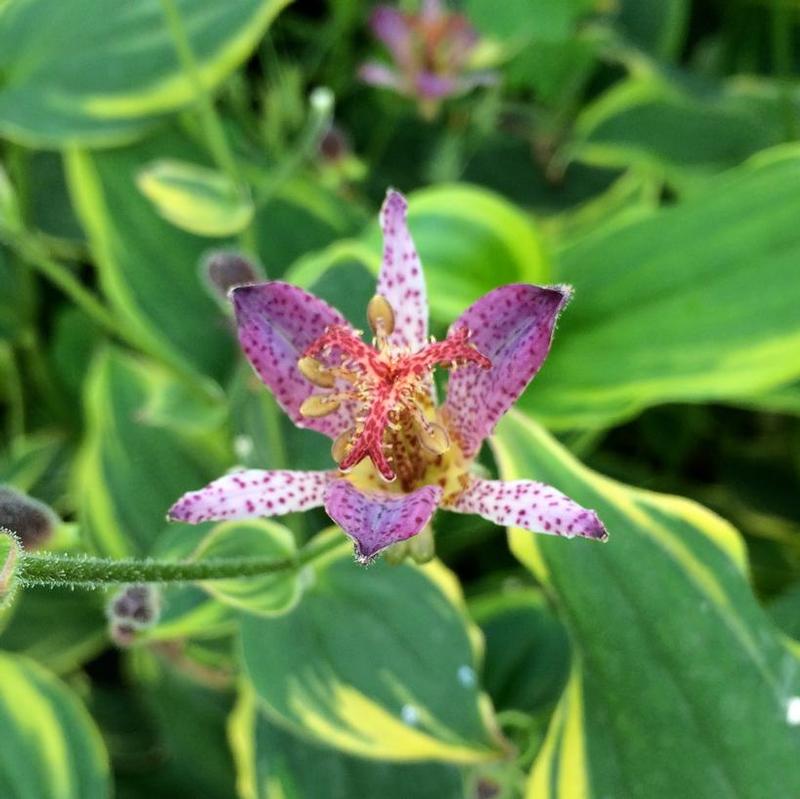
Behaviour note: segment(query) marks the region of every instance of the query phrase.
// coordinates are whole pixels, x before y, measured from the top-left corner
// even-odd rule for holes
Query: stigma
[[[432,373],[436,366],[451,367],[472,364],[482,368],[491,368],[491,361],[470,342],[470,331],[464,328],[454,331],[443,341],[432,340],[414,352],[393,345],[390,340],[395,327],[395,311],[385,297],[376,294],[368,303],[366,315],[373,337],[371,346],[362,339],[359,332],[344,325],[332,325],[308,347],[298,362],[298,370],[315,387],[324,390],[311,394],[302,404],[299,412],[310,418],[325,416],[345,405],[353,412],[354,424],[334,441],[331,454],[342,472],[347,472],[368,457],[382,479],[390,483],[399,476],[404,486],[413,485],[434,458],[442,456],[451,446],[450,436],[435,407]]]

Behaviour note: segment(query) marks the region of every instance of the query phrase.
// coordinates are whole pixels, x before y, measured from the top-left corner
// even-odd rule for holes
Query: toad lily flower
[[[493,522],[566,537],[579,536],[605,541],[607,533],[594,511],[586,510],[552,487],[530,480],[501,481],[482,478],[470,471],[482,443],[540,368],[548,352],[558,314],[571,296],[567,286],[506,285],[486,294],[463,313],[441,342],[429,338],[425,282],[419,259],[407,227],[407,203],[401,194],[390,190],[380,214],[385,245],[376,294],[367,306],[367,318],[374,337],[368,345],[337,310],[300,288],[278,281],[236,287],[232,292],[240,342],[252,366],[294,423],[330,436],[336,469],[318,472],[246,470],[224,476],[204,488],[185,494],[169,511],[169,519],[192,523],[279,515],[321,506],[354,542],[357,560],[366,562],[391,545],[413,538],[427,526],[437,506],[460,513],[475,513]],[[432,373],[436,366],[452,367],[444,405],[437,405]]]
[[[408,14],[389,6],[382,5],[375,8],[370,19],[370,26],[374,36],[384,44],[389,51],[394,63],[393,67],[377,62],[368,62],[359,69],[359,76],[363,81],[372,85],[384,87],[418,100],[424,116],[433,117],[442,99],[463,94],[480,85],[490,85],[498,82],[496,73],[489,71],[469,71],[469,62],[479,42],[478,34],[463,14],[446,13],[439,0],[423,0],[420,13]]]

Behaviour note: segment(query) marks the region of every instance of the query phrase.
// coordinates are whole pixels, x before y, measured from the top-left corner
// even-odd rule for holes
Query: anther
[[[337,397],[330,395],[311,395],[303,401],[300,407],[300,413],[304,416],[312,418],[318,418],[323,417],[337,410],[340,405],[340,401]]]
[[[327,388],[333,387],[335,383],[335,378],[334,374],[316,359],[305,355],[298,360],[298,368],[302,375],[316,386]]]
[[[389,336],[393,333],[395,325],[395,319],[394,312],[388,300],[383,295],[374,295],[367,305],[367,318],[371,329],[378,338],[382,336]]]
[[[339,435],[334,441],[331,448],[331,454],[334,461],[338,464],[344,459],[348,452],[355,433],[354,429],[350,428]]]
[[[424,425],[418,424],[417,429],[419,440],[423,447],[435,455],[441,455],[448,451],[450,447],[450,441],[448,433],[444,427],[436,423],[430,422]]]

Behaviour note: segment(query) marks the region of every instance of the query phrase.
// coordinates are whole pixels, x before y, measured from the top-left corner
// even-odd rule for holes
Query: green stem
[[[261,183],[256,190],[256,203],[258,207],[263,207],[273,198],[280,188],[312,154],[317,146],[322,135],[330,124],[333,115],[334,101],[333,93],[326,87],[317,87],[310,95],[310,105],[308,121],[295,147],[269,179]]]
[[[212,97],[205,84],[187,32],[175,0],[161,0],[162,9],[180,61],[188,79],[192,83],[199,102],[200,120],[205,140],[217,167],[226,174],[233,184],[241,189],[246,189],[232,150],[229,145],[223,124],[215,106]],[[257,253],[257,241],[251,224],[240,235],[240,242],[243,250],[254,257]]]
[[[66,266],[50,258],[29,240],[25,241],[16,236],[7,235],[0,238],[5,238],[8,245],[27,263],[56,285],[90,318],[100,327],[114,336],[119,336],[122,331],[119,318],[114,316],[91,292],[86,289]]]
[[[24,554],[19,566],[18,574],[21,584],[29,586],[98,588],[107,584],[130,583],[180,583],[254,577],[277,572],[296,570],[342,545],[342,538],[332,536],[304,548],[295,556],[281,559],[257,557],[209,559],[205,561],[183,562],[127,559],[123,560],[48,554]]]
[[[0,370],[5,376],[9,407],[8,420],[8,428],[9,440],[13,442],[18,437],[23,436],[25,429],[25,406],[22,382],[13,349],[8,343],[0,341]]]
[[[780,90],[786,140],[791,141],[797,138],[797,126],[793,104],[791,86],[790,82],[793,66],[792,40],[793,36],[793,16],[792,9],[780,0],[773,0],[771,20],[773,71],[777,77]]]
[[[162,7],[177,53],[187,77],[191,82],[198,98],[202,125],[208,145],[217,164],[236,183],[240,183],[235,159],[227,141],[222,123],[217,113],[210,95],[206,88],[185,27],[175,0],[161,0]]]

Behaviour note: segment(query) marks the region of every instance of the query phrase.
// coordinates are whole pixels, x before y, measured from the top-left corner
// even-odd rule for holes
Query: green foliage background
[[[60,520],[46,548],[61,553],[198,559],[215,555],[289,555],[313,537],[334,547],[298,574],[163,588],[160,619],[125,650],[111,644],[102,592],[19,588],[0,578],[0,795],[5,799],[198,796],[207,799],[335,799],[342,798],[766,799],[800,796],[800,223],[800,96],[797,79],[800,7],[790,0],[465,0],[451,7],[467,13],[484,39],[480,57],[500,75],[498,84],[446,102],[432,120],[421,116],[412,100],[358,82],[359,63],[384,54],[368,34],[369,2],[289,0],[0,0],[0,480],[49,504]],[[606,546],[502,530],[476,518],[438,514],[436,562],[424,566],[354,565],[346,540],[318,512],[267,522],[168,526],[163,515],[174,499],[237,464],[263,468],[326,468],[329,443],[292,428],[237,352],[229,310],[203,275],[208,253],[230,247],[248,255],[268,278],[285,278],[331,301],[359,326],[381,260],[377,210],[388,185],[410,195],[410,226],[426,269],[434,333],[439,334],[473,300],[503,282],[571,283],[576,289],[544,369],[500,427],[481,462],[500,477],[544,479],[599,513],[612,534]],[[329,159],[319,144],[333,121],[346,138],[344,156]],[[18,556],[15,544],[1,538],[0,560]]]

